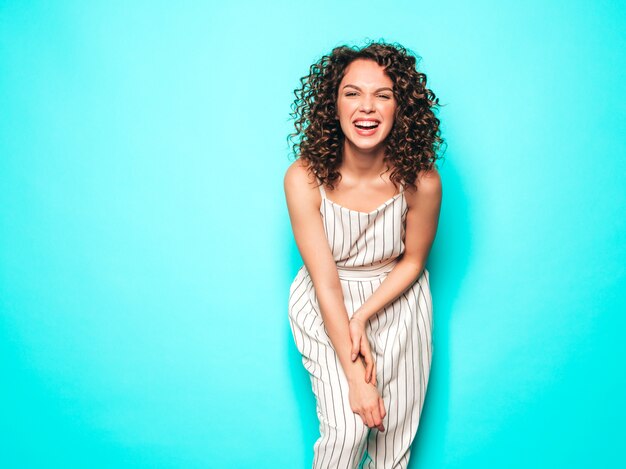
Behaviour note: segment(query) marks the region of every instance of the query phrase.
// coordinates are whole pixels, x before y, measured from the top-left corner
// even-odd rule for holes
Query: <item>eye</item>
[[[347,91],[346,96],[351,96],[357,94],[354,92],[348,92]]]
[[[388,99],[390,99],[392,98],[388,95],[379,95],[380,97]]]

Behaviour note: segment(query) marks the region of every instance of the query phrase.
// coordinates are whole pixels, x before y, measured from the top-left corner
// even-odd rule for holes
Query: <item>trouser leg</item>
[[[411,447],[418,429],[426,391],[430,369],[432,351],[430,335],[426,333],[429,325],[428,309],[429,305],[422,296],[411,297],[412,292],[407,292],[407,298],[393,304],[373,321],[371,325],[373,333],[372,345],[377,367],[377,380],[387,413],[384,421],[385,431],[381,432],[374,427],[368,436],[363,466],[367,469],[394,469],[407,467],[411,452]],[[423,308],[414,315],[409,313],[418,309],[418,304]],[[409,301],[415,307],[409,308],[404,301]]]
[[[316,409],[320,424],[320,435],[314,445],[313,469],[356,469],[362,458],[369,430],[360,417],[352,411],[349,401],[349,385],[341,364],[322,323],[314,312],[305,313],[303,309],[302,314],[294,314],[290,321],[296,344],[302,356],[302,362],[310,375],[312,388],[316,398]]]

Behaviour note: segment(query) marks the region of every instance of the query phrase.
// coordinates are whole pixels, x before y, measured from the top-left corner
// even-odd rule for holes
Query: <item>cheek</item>
[[[345,115],[348,115],[354,113],[357,109],[358,111],[358,107],[359,106],[354,103],[349,103],[343,102],[345,103],[340,103],[337,108],[339,113],[341,113]]]
[[[391,133],[391,131],[395,124],[395,116],[396,112],[395,108],[391,108],[385,114],[385,120],[387,124],[387,134]]]

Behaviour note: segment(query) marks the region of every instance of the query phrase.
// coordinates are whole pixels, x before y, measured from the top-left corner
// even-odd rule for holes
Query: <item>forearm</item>
[[[349,382],[365,379],[365,366],[361,360],[351,361],[351,343],[349,329],[349,320],[343,299],[343,292],[340,285],[335,287],[322,288],[317,294],[322,317],[331,342],[336,352],[342,367]]]
[[[360,319],[365,322],[372,316],[376,314],[380,311],[388,304],[392,302],[411,285],[417,280],[425,267],[410,262],[404,261],[401,258],[398,262],[376,290],[370,296],[355,312],[353,316]]]

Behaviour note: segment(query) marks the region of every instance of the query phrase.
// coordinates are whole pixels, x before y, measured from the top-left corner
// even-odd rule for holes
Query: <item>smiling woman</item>
[[[305,369],[309,372],[316,400],[321,434],[314,446],[314,468],[395,468],[408,466],[411,445],[417,432],[428,383],[433,349],[433,321],[429,271],[424,267],[437,229],[442,194],[441,183],[435,164],[440,143],[439,122],[433,112],[438,100],[426,86],[426,76],[415,69],[416,59],[400,46],[374,42],[359,51],[345,46],[336,48],[311,68],[312,73],[303,79],[303,88],[296,91],[295,116],[296,134],[303,138],[293,146],[299,157],[288,169],[283,182],[294,236],[304,264],[289,287],[289,323]]]
[[[357,130],[358,134],[368,136],[373,135],[381,122],[377,118],[363,117],[358,117],[353,123]],[[359,87],[353,84],[347,84],[343,86],[343,90],[353,88],[357,91],[344,91],[343,96],[351,99],[353,96],[356,100],[363,92]],[[393,94],[385,93],[381,93],[384,90],[394,91],[389,87],[383,87],[374,91],[375,97],[384,100],[393,100]],[[366,62],[362,64],[367,67],[370,63]]]

